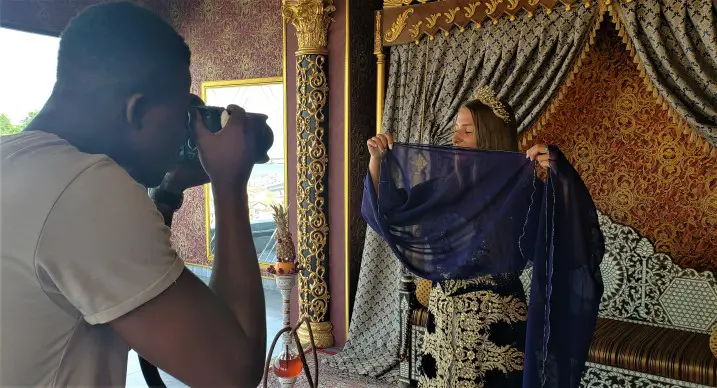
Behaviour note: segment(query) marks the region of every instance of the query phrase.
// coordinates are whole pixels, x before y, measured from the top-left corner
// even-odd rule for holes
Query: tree
[[[9,135],[21,132],[34,118],[38,113],[38,111],[31,111],[18,125],[14,125],[6,114],[0,114],[0,135]]]
[[[7,115],[3,113],[4,114],[0,114],[0,135],[4,135],[16,133],[17,132],[15,127],[7,116]]]
[[[28,113],[28,114],[21,122],[18,126],[22,131],[37,115],[38,113],[39,112],[35,110]]]

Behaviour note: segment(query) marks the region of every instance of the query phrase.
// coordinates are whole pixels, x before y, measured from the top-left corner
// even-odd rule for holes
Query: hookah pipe
[[[293,328],[287,326],[280,330],[275,336],[272,342],[269,353],[266,360],[263,379],[263,388],[267,388],[268,373],[271,359],[276,343],[283,333],[289,332],[296,344],[298,353],[310,388],[317,388],[318,386],[319,367],[313,332],[308,318],[306,318]],[[297,333],[302,324],[306,324],[308,329],[311,346],[311,350],[313,351],[314,365],[314,372],[313,381],[308,365],[302,345]]]
[[[263,378],[263,388],[267,388],[268,373],[272,355],[278,340],[284,332],[289,332],[296,344],[300,359],[309,384],[310,388],[318,388],[318,360],[313,333],[308,318],[306,318],[293,328],[287,326],[280,330],[275,336],[272,342],[269,353],[266,360]],[[162,388],[166,387],[158,372],[157,368],[140,356],[139,358],[142,373],[147,383],[148,387],[157,388]],[[314,372],[313,381],[301,342],[296,332],[303,323],[307,325],[314,361]]]

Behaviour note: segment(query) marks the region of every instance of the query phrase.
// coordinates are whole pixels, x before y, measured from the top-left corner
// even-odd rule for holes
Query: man
[[[266,338],[263,290],[249,223],[246,187],[253,163],[253,133],[245,124],[244,110],[231,106],[231,119],[221,131],[213,135],[199,122],[195,128],[202,162],[212,182],[216,208],[218,244],[209,288],[190,273],[171,247],[165,220],[147,195],[147,187],[159,186],[154,196],[169,225],[185,188],[205,182],[205,175],[199,165],[174,167],[185,133],[184,127],[190,102],[189,50],[182,38],[156,14],[129,2],[107,3],[89,8],[72,21],[61,36],[56,86],[46,104],[24,133],[1,139],[0,156],[2,161],[1,334],[0,386],[122,386],[125,382],[128,346],[146,359],[190,386],[256,386],[260,381]]]

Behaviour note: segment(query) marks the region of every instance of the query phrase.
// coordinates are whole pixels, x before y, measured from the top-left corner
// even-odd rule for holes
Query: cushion
[[[589,354],[589,361],[599,364],[621,368],[653,375],[710,386],[717,386],[717,359],[710,353],[708,334],[665,328],[615,320],[599,318],[597,324]]]

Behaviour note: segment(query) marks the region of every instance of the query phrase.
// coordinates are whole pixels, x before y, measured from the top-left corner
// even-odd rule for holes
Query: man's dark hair
[[[190,51],[184,40],[168,23],[155,13],[139,5],[124,1],[97,4],[86,9],[73,19],[61,35],[59,46],[56,91],[63,93],[85,94],[89,92],[93,94],[103,93],[117,97],[125,97],[134,93],[153,95],[163,94],[170,85],[177,85],[177,80],[187,72],[182,70],[190,63]]]

